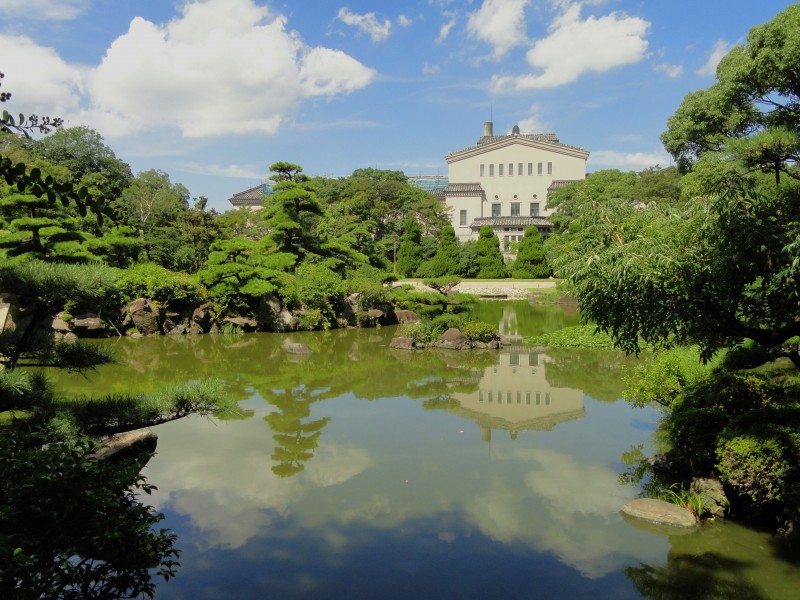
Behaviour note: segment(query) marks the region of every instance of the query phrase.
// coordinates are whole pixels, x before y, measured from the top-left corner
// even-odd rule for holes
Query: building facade
[[[549,211],[546,207],[547,193],[571,182],[585,179],[588,153],[585,149],[560,143],[555,134],[523,134],[516,125],[510,134],[494,136],[492,122],[485,122],[484,132],[475,145],[449,154],[445,157],[448,164],[448,186],[436,194],[451,208],[452,224],[460,241],[477,239],[480,227],[490,225],[501,241],[507,243],[521,240],[526,226],[535,225],[546,238],[550,231]]]

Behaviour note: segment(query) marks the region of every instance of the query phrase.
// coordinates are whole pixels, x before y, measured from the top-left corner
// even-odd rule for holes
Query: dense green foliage
[[[399,276],[404,277],[413,277],[422,262],[421,231],[415,217],[408,217],[404,223],[404,228],[400,245],[397,251],[397,257],[396,270]]]
[[[154,576],[167,580],[174,575],[178,566],[175,534],[156,526],[164,516],[141,502],[139,495],[153,490],[139,473],[142,465],[135,461],[122,464],[96,462],[89,453],[95,446],[87,440],[41,446],[23,434],[0,430],[0,594],[5,598],[91,598],[152,597],[155,591]]]
[[[537,227],[530,226],[525,229],[523,240],[520,242],[511,272],[513,278],[527,279],[536,278],[545,278],[550,276],[551,271],[546,259],[543,239]]]
[[[478,267],[478,271],[476,277],[482,279],[503,278],[507,276],[507,272],[501,252],[498,238],[490,226],[483,226],[480,230],[478,239],[476,245],[476,263]]]
[[[416,276],[421,277],[437,278],[449,275],[458,275],[460,268],[460,252],[454,229],[449,223],[443,228],[436,253],[434,257],[422,263],[416,271]]]

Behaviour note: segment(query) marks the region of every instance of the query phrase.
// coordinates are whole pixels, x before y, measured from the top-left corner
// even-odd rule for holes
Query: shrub
[[[736,418],[720,433],[717,451],[718,464],[721,479],[739,493],[756,512],[762,513],[769,510],[770,506],[779,503],[796,512],[800,506],[800,407],[785,408],[768,408],[749,412]]]
[[[623,392],[623,398],[635,406],[641,407],[651,402],[657,403],[664,407],[670,407],[673,401],[685,390],[686,386],[697,379],[706,369],[700,362],[699,352],[695,349],[676,348],[663,352],[657,353],[652,360],[636,368],[631,375],[625,377],[625,388]]]
[[[421,346],[429,344],[436,340],[446,329],[441,324],[437,324],[431,321],[427,321],[415,324],[401,326],[399,330],[400,335],[411,338],[417,346]]]
[[[322,265],[317,264],[303,263],[297,270],[295,274],[295,291],[299,302],[306,310],[309,319],[316,318],[315,308],[320,313],[321,319],[313,329],[321,327],[326,328],[335,320],[335,310],[343,301],[346,288],[344,282],[337,273]]]
[[[469,340],[478,342],[487,343],[498,338],[497,328],[486,323],[480,322],[465,322],[460,328],[463,335]]]
[[[200,299],[199,285],[196,277],[183,273],[174,272],[154,263],[141,263],[131,268],[120,272],[116,286],[123,302],[129,302],[140,297],[145,297],[159,302],[166,305],[180,301],[194,302]]]

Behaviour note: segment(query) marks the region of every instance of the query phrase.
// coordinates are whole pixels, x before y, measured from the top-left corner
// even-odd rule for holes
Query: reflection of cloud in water
[[[189,517],[193,526],[203,533],[195,538],[202,547],[240,547],[270,524],[275,517],[291,515],[293,506],[312,489],[340,484],[369,468],[373,462],[366,450],[347,447],[335,442],[323,442],[308,467],[308,473],[289,478],[280,478],[271,471],[271,455],[275,445],[268,429],[259,418],[238,423],[234,426],[250,429],[240,435],[230,435],[223,430],[228,424],[192,417],[161,426],[170,430],[159,438],[159,454],[167,458],[161,460],[157,454],[148,466],[146,475],[151,482],[159,486],[149,500],[160,510],[167,509]]]
[[[534,466],[523,476],[528,492],[493,481],[488,489],[465,501],[465,509],[469,517],[484,534],[502,543],[522,542],[542,551],[552,552],[563,562],[573,567],[586,577],[599,578],[635,560],[657,560],[663,553],[664,540],[642,533],[631,527],[621,529],[611,524],[620,518],[617,512],[630,497],[630,489],[619,486],[615,472],[601,465],[580,465],[568,455],[548,450],[527,450],[513,453],[515,458],[533,462]]]

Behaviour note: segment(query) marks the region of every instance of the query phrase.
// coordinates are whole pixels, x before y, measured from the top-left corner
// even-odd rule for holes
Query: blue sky
[[[0,0],[0,71],[4,72],[3,90],[13,93],[9,111],[63,116],[69,125],[87,125],[99,131],[109,146],[137,172],[157,168],[188,187],[193,198],[204,194],[216,210],[229,210],[228,197],[267,178],[269,164],[281,160],[297,163],[310,175],[346,176],[361,166],[403,170],[408,175],[447,173],[446,153],[474,145],[490,115],[497,135],[519,124],[523,132],[555,132],[564,143],[589,149],[588,171],[606,168],[637,169],[670,163],[658,137],[686,93],[712,85],[716,63],[730,47],[743,42],[750,27],[767,21],[791,3],[771,0],[413,0],[402,2],[371,0]]]

